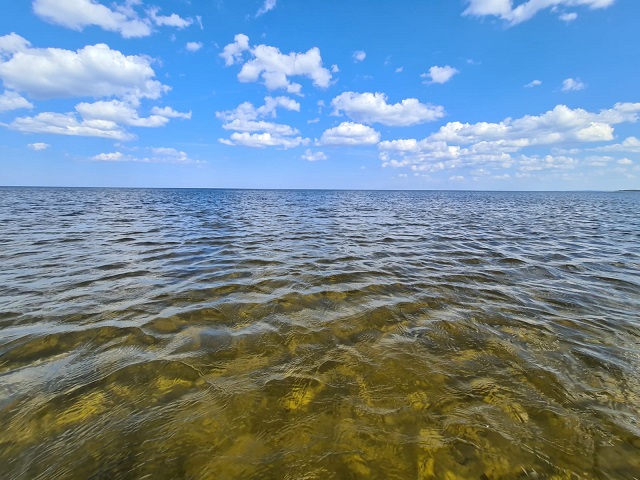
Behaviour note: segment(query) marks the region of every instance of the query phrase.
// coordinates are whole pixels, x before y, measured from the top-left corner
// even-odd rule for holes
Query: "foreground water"
[[[309,479],[378,478],[383,479],[640,478],[640,193],[503,193],[52,189],[5,188],[0,190],[0,470],[2,479],[204,478]]]

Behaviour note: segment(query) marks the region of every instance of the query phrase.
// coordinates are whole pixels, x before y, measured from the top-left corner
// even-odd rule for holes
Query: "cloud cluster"
[[[239,81],[247,83],[256,82],[261,79],[268,90],[285,89],[288,93],[301,94],[301,84],[290,82],[289,77],[296,76],[305,76],[312,80],[315,87],[324,88],[329,86],[332,76],[330,71],[322,66],[322,60],[319,48],[314,47],[304,53],[296,53],[282,54],[278,48],[265,45],[258,45],[253,48],[249,46],[249,38],[243,34],[239,34],[234,37],[234,42],[224,47],[223,51],[220,55],[228,66],[239,63],[243,63],[245,51],[249,53],[250,59],[244,63],[238,75]]]
[[[533,147],[608,142],[614,139],[614,125],[625,122],[636,122],[640,113],[640,103],[620,103],[611,108],[595,113],[580,109],[571,109],[561,104],[539,116],[526,116],[516,119],[507,119],[498,123],[483,122],[472,124],[451,121],[423,140],[407,139],[384,141],[379,144],[380,157],[385,166],[403,167],[408,166],[417,171],[434,171],[448,167],[490,164],[507,168],[517,164],[522,172],[553,168],[566,168],[576,165],[572,158],[563,155],[542,157],[517,155],[524,149]],[[634,141],[632,136],[626,144],[632,146]]]
[[[23,132],[48,133],[72,136],[88,136],[122,140],[136,138],[124,127],[143,127],[154,128],[164,126],[172,118],[191,119],[191,113],[178,112],[170,107],[154,107],[149,117],[141,117],[138,112],[142,99],[157,99],[170,89],[155,79],[155,73],[148,58],[134,55],[126,56],[104,44],[87,46],[76,51],[54,48],[32,48],[29,41],[13,33],[0,38],[0,78],[9,91],[0,96],[0,109],[32,108],[32,104],[15,92],[22,92],[36,99],[79,97],[111,98],[90,103],[84,101],[76,105],[75,112],[65,113],[44,112],[32,117],[17,118],[7,127]]]
[[[149,155],[141,157],[123,153],[119,151],[107,153],[101,153],[91,157],[91,161],[102,162],[125,162],[148,163],[160,163],[183,164],[201,164],[206,162],[191,159],[186,152],[171,148],[162,147],[160,148],[148,148]]]
[[[331,105],[333,106],[335,116],[343,113],[356,121],[368,124],[378,123],[389,126],[409,126],[436,120],[445,116],[444,107],[423,104],[414,98],[405,99],[398,103],[388,104],[386,95],[382,93],[366,93],[344,92],[332,100]]]
[[[352,146],[375,145],[380,141],[380,133],[368,126],[352,122],[342,122],[339,126],[328,129],[324,132],[319,142],[319,145],[332,146]]]
[[[216,117],[224,121],[222,129],[234,131],[228,139],[219,139],[220,143],[233,146],[238,145],[259,148],[274,146],[288,148],[308,144],[310,140],[294,136],[301,133],[296,129],[288,125],[262,120],[268,117],[275,118],[277,109],[279,108],[291,111],[300,112],[300,103],[288,97],[273,97],[267,96],[263,106],[256,107],[250,102],[241,103],[235,110],[216,112]]]
[[[327,158],[326,154],[320,151],[313,152],[309,149],[307,149],[303,155],[300,157],[304,160],[312,162],[316,161],[320,161],[327,160]]]
[[[116,140],[130,140],[136,137],[128,131],[123,127],[129,126],[152,128],[162,127],[168,123],[171,118],[190,118],[191,114],[178,112],[169,107],[161,109],[155,109],[149,117],[141,118],[136,110],[128,103],[116,100],[88,103],[84,102],[75,106],[76,112],[62,113],[44,112],[32,117],[19,117],[7,126],[11,129],[27,133],[44,133],[71,136],[83,136],[105,138]]]
[[[44,112],[33,117],[20,117],[15,119],[12,123],[7,126],[11,129],[27,133],[44,133],[71,136],[83,136],[105,138],[115,140],[130,140],[135,138],[132,134],[126,131],[123,127],[112,121],[106,120],[100,120],[80,119],[73,113],[63,113]]]
[[[516,25],[530,19],[542,10],[549,8],[556,10],[560,7],[575,7],[584,6],[594,9],[599,9],[611,6],[616,0],[527,0],[514,7],[513,0],[468,0],[469,5],[463,13],[463,15],[483,16],[495,16],[507,22],[511,25]],[[573,21],[577,16],[577,14],[571,13],[561,13],[560,18],[565,21]]]
[[[135,104],[142,98],[157,99],[170,88],[154,79],[155,73],[148,57],[132,55],[127,56],[105,44],[90,45],[75,51],[56,48],[32,48],[26,39],[13,33],[0,38],[0,77],[7,88],[25,93],[34,98],[39,99],[74,97],[121,97]]]
[[[191,19],[184,19],[175,13],[167,16],[159,15],[159,8],[153,6],[141,14],[134,8],[142,3],[136,0],[128,0],[121,4],[115,4],[112,9],[94,0],[33,0],[33,12],[45,21],[79,31],[88,26],[96,26],[108,31],[116,32],[125,38],[145,37],[151,34],[154,26],[168,26],[182,29],[194,23]]]

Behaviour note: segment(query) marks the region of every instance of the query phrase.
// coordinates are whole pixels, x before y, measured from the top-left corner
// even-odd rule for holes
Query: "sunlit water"
[[[513,479],[640,479],[640,193],[509,193],[51,189],[0,188],[0,478],[5,479],[232,479]]]

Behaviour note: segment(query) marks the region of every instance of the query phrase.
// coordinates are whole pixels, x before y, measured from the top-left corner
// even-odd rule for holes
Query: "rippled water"
[[[320,479],[377,478],[383,479],[640,478],[640,193],[504,193],[70,189],[0,188],[0,470],[2,479],[229,478]]]

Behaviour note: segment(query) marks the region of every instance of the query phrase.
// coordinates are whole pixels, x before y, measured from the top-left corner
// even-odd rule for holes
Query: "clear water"
[[[519,193],[163,190],[5,188],[0,190],[0,470],[2,479],[112,479],[117,478],[394,479],[640,479],[640,193]]]

